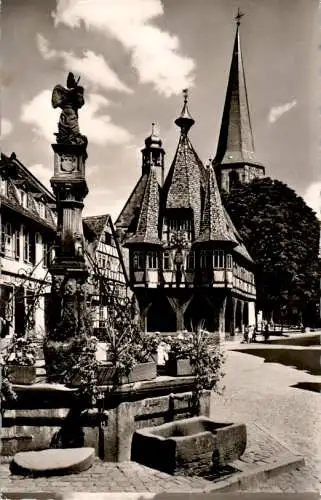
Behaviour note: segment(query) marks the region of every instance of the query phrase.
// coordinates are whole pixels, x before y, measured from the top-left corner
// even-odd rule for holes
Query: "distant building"
[[[220,190],[229,191],[233,183],[237,182],[246,183],[250,182],[255,178],[261,178],[265,176],[265,168],[257,159],[255,151],[245,76],[240,40],[239,20],[237,26],[230,69],[219,137],[216,154],[213,163],[218,183]]]
[[[17,158],[14,153],[9,157],[2,153],[0,161],[0,212],[1,224],[0,247],[1,264],[0,287],[0,316],[3,320],[1,337],[15,333],[21,334],[28,330],[42,335],[45,329],[46,313],[46,296],[50,291],[51,280],[48,268],[52,245],[54,244],[56,223],[54,210],[55,206],[55,198]],[[33,307],[36,301],[38,307]]]
[[[87,263],[90,274],[90,280],[94,279],[95,284],[91,298],[91,304],[94,314],[94,323],[95,333],[99,336],[100,329],[105,328],[108,311],[108,294],[111,293],[119,298],[131,297],[131,293],[129,287],[127,267],[128,263],[126,258],[128,251],[122,251],[115,232],[110,215],[106,215],[87,217],[83,218],[83,225],[86,247]]]

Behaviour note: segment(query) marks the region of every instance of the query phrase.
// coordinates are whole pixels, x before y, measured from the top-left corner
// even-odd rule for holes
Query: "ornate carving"
[[[88,138],[80,133],[78,117],[78,110],[85,104],[84,95],[84,88],[78,85],[79,79],[76,81],[73,74],[69,72],[67,80],[67,88],[65,88],[61,85],[56,85],[53,90],[52,95],[52,105],[54,109],[58,107],[62,110],[58,125],[58,133],[55,134],[56,136],[57,143],[75,145],[79,145],[87,147]]]
[[[65,172],[70,173],[74,171],[76,169],[77,165],[77,158],[76,156],[72,156],[63,154],[60,157],[60,166],[62,171]]]

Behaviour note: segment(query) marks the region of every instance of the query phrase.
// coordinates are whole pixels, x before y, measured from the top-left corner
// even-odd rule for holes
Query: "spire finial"
[[[236,17],[235,15],[235,19],[237,22],[237,26],[240,26],[240,21],[243,16],[244,16],[244,13],[241,12],[239,7],[238,6],[238,11]]]
[[[152,122],[152,135],[156,134],[155,133],[155,122]]]
[[[182,108],[181,115],[175,121],[175,122],[181,129],[183,133],[187,134],[192,125],[196,122],[194,120],[191,116],[188,109],[188,90],[187,88],[182,90],[184,101],[183,110]]]
[[[183,92],[184,104],[187,104],[188,100],[188,89],[186,88],[187,89],[183,89],[182,94]]]

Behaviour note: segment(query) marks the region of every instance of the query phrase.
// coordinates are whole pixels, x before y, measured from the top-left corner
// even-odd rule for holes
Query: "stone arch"
[[[196,294],[193,298],[186,311],[184,319],[186,329],[189,331],[196,329],[200,322],[204,322],[204,328],[211,332],[217,331],[218,327],[218,315],[215,310],[204,296]]]
[[[156,331],[169,333],[176,332],[176,316],[165,295],[158,295],[152,303],[148,310],[147,317],[147,332],[154,332]]]

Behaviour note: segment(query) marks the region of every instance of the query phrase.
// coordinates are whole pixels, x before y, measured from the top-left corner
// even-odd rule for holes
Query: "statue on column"
[[[80,76],[76,81],[73,73],[69,72],[67,79],[67,88],[66,88],[59,84],[54,87],[52,94],[52,107],[55,108],[59,107],[62,111],[60,117],[58,125],[58,133],[55,134],[56,136],[57,143],[63,144],[82,145],[86,148],[88,141],[86,136],[80,133],[78,117],[78,110],[85,104],[84,95],[84,88],[79,85]]]

